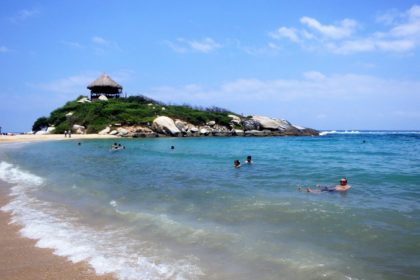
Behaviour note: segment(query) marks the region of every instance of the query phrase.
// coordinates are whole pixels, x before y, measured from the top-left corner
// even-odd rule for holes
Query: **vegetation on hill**
[[[66,130],[71,129],[74,124],[85,126],[88,133],[96,133],[104,128],[108,125],[118,123],[122,125],[144,125],[151,124],[156,117],[164,115],[174,119],[180,119],[196,125],[203,125],[207,122],[213,120],[222,125],[228,125],[231,120],[227,115],[233,113],[219,107],[203,108],[194,108],[188,105],[168,105],[151,99],[144,96],[132,96],[127,98],[115,99],[111,99],[107,101],[96,101],[89,103],[81,103],[76,101],[84,97],[82,96],[73,101],[67,102],[64,106],[53,111],[49,117],[40,117],[34,122],[32,130],[37,131],[49,126],[55,126],[54,133],[62,133]]]

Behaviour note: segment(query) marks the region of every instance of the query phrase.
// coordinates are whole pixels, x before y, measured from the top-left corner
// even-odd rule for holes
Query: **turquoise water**
[[[65,256],[73,261],[88,260],[98,273],[114,272],[120,279],[418,279],[420,267],[420,132],[354,132],[350,133],[324,133],[322,137],[208,138],[125,139],[118,140],[128,149],[116,152],[108,151],[114,140],[85,140],[80,147],[73,141],[4,145],[0,146],[0,179],[12,184],[13,200],[1,210],[13,211],[14,221],[23,225],[22,235],[39,240],[37,246],[53,248],[56,254]],[[335,185],[342,176],[347,176],[352,189],[346,194],[331,193],[313,194],[297,191],[297,186]],[[254,163],[234,170],[233,161],[238,158],[243,163],[247,155],[252,155]]]

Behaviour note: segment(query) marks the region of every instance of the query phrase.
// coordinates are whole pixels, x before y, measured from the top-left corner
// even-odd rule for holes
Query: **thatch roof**
[[[105,74],[103,74],[94,81],[87,86],[87,88],[91,90],[92,88],[99,87],[103,88],[105,87],[109,87],[116,88],[120,90],[122,89],[122,86],[120,85],[107,75]]]

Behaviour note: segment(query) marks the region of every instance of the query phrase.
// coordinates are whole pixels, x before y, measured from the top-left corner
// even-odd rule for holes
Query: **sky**
[[[166,103],[221,107],[246,115],[262,115],[290,120],[293,124],[322,130],[337,129],[420,130],[420,2],[400,0],[340,1],[282,1],[278,0],[230,1],[213,0],[193,1],[184,0],[124,1],[23,1],[17,1],[3,1],[0,12],[0,125],[4,131],[23,132],[30,131],[33,123],[39,116],[48,116],[52,110],[81,95],[88,95],[87,85],[100,75],[106,73],[123,86],[123,92],[128,95],[144,95]]]

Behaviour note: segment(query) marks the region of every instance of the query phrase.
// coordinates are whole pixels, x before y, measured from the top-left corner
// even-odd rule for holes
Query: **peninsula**
[[[86,134],[97,133],[101,135],[114,135],[124,137],[159,137],[163,136],[176,137],[219,136],[308,136],[319,135],[318,131],[310,128],[306,128],[295,125],[284,119],[277,119],[264,116],[244,116],[219,107],[202,108],[185,105],[168,105],[142,95],[125,97],[121,97],[122,87],[109,76],[104,74],[90,84],[87,88],[91,91],[90,98],[80,95],[76,100],[68,102],[62,107],[55,110],[47,117],[40,117],[33,124],[33,131],[37,134],[61,134],[67,131],[77,134]]]

